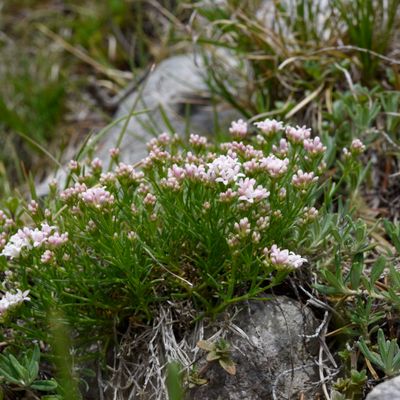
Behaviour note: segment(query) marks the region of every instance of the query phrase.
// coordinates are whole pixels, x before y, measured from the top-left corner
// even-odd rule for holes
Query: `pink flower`
[[[160,144],[166,145],[170,143],[172,138],[171,137],[168,133],[164,132],[165,133],[160,134],[157,139]]]
[[[244,177],[244,174],[240,172],[241,167],[241,163],[236,159],[229,156],[221,155],[212,162],[208,164],[209,168],[207,174],[210,180],[218,182],[222,182],[225,186],[232,182],[236,182],[239,177]]]
[[[194,146],[201,147],[203,147],[207,145],[207,138],[203,136],[200,136],[196,134],[191,134],[189,139],[189,143]]]
[[[247,217],[240,219],[239,223],[235,223],[234,226],[235,230],[241,235],[244,236],[249,234],[251,230],[250,228],[251,228],[249,221]]]
[[[202,181],[206,181],[209,179],[205,169],[205,166],[201,164],[202,165],[197,165],[193,163],[186,163],[184,167],[185,172],[185,176],[190,179]]]
[[[116,176],[120,178],[127,178],[130,180],[134,182],[140,182],[144,176],[144,173],[141,171],[136,171],[134,167],[131,165],[126,164],[121,162],[121,164],[120,162],[115,170],[115,172]]]
[[[301,170],[301,169],[297,171],[297,172],[292,178],[292,183],[297,187],[302,187],[306,186],[311,183],[318,181],[318,177],[315,177],[313,172],[306,173]]]
[[[304,140],[309,138],[311,134],[311,129],[304,126],[302,127],[298,126],[295,128],[290,126],[286,126],[286,134],[289,140],[290,141],[294,143],[300,143],[304,142]]]
[[[54,253],[52,251],[48,250],[47,250],[42,254],[41,258],[41,262],[45,264],[46,264],[50,263],[53,259],[54,257]]]
[[[241,119],[237,120],[239,121],[234,121],[231,123],[231,127],[229,129],[230,134],[235,137],[242,138],[246,137],[248,133],[248,126],[246,122],[245,122]]]
[[[16,234],[12,235],[0,254],[1,255],[12,258],[11,259],[19,257],[21,252],[24,248],[29,249],[40,247],[48,242],[48,238],[56,230],[56,226],[50,226],[43,222],[41,229],[35,228],[36,229],[31,229],[27,227],[18,230]]]
[[[60,193],[60,198],[64,201],[66,201],[75,196],[87,190],[87,186],[85,184],[81,184],[77,182],[76,182],[74,186],[66,189]]]
[[[114,196],[103,187],[94,187],[88,189],[84,192],[79,195],[79,196],[84,203],[95,206],[96,208],[100,208],[106,205],[110,205],[114,203]]]
[[[273,155],[267,157],[260,160],[260,166],[265,169],[266,169],[270,176],[275,177],[277,177],[283,175],[287,170],[289,162],[290,161],[286,158],[282,160]]]
[[[167,173],[169,178],[173,177],[174,178],[179,181],[183,180],[185,177],[185,169],[178,166],[179,165],[174,164],[171,168],[169,168]]]
[[[237,195],[236,191],[235,193],[231,188],[229,188],[224,192],[220,193],[219,196],[221,202],[229,202],[234,199]]]
[[[100,177],[99,182],[102,184],[108,184],[113,183],[116,181],[116,177],[114,173],[110,172],[106,172],[108,173],[102,173]]]
[[[160,180],[160,183],[161,187],[173,190],[174,191],[179,191],[181,187],[181,185],[179,181],[174,177],[167,177],[169,178],[164,178]]]
[[[28,205],[28,211],[33,215],[34,215],[38,212],[39,208],[39,204],[34,200],[33,201],[32,199]]]
[[[366,148],[364,144],[358,139],[354,139],[351,144],[350,148],[351,152],[356,154],[360,154],[364,152]]]
[[[315,155],[324,153],[326,150],[326,146],[323,145],[319,137],[318,136],[313,139],[305,139],[303,143],[304,145],[304,149],[310,153],[310,154]]]
[[[72,171],[75,172],[79,171],[80,165],[79,167],[79,163],[75,160],[70,160],[68,164],[68,168]]]
[[[157,146],[155,146],[150,152],[148,158],[152,161],[162,161],[170,159],[171,156],[170,153],[164,150]]]
[[[263,199],[267,199],[270,193],[264,188],[260,185],[255,188],[253,187],[256,183],[255,179],[244,178],[246,179],[240,179],[238,183],[238,189],[237,191],[239,195],[239,200],[246,201],[250,203],[254,203],[254,201],[260,201]]]
[[[287,154],[288,150],[288,143],[285,138],[281,138],[279,143],[279,147],[278,147],[275,145],[272,146],[272,151],[282,156],[284,156]]]
[[[109,154],[112,159],[117,160],[120,154],[120,149],[118,148],[110,148],[109,150]]]
[[[257,171],[260,167],[259,163],[257,159],[252,159],[243,163],[243,167],[246,173],[251,173]]]
[[[64,244],[68,241],[68,232],[60,234],[57,232],[54,233],[54,234],[48,237],[47,242],[47,243],[53,247],[58,247]]]
[[[257,128],[261,130],[261,132],[267,136],[271,136],[277,132],[283,130],[284,128],[283,123],[274,119],[264,119],[266,120],[262,121],[254,123],[254,124]]]
[[[280,266],[292,268],[297,268],[301,267],[304,262],[307,262],[307,260],[299,255],[297,255],[293,252],[286,249],[282,250],[275,245],[272,245],[270,253],[270,259],[272,264],[276,266]]]
[[[91,165],[92,170],[97,171],[101,171],[103,165],[101,160],[97,157],[92,160]]]
[[[156,203],[157,197],[150,193],[147,193],[147,194],[143,201],[145,205],[153,206]]]

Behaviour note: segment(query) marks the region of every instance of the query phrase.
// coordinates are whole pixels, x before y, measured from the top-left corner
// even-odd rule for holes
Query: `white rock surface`
[[[400,400],[400,376],[397,376],[378,385],[367,395],[366,400]]]

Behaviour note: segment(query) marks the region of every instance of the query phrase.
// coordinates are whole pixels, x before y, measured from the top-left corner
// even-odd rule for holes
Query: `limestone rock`
[[[193,54],[174,56],[163,61],[149,75],[140,88],[125,99],[121,104],[116,114],[115,119],[123,117],[133,111],[150,110],[144,114],[131,117],[121,144],[121,160],[132,163],[138,161],[147,155],[146,144],[151,138],[163,132],[173,131],[183,136],[193,132],[202,135],[211,135],[215,132],[214,122],[217,115],[220,127],[227,129],[232,119],[238,117],[238,113],[229,107],[221,105],[216,106],[212,104],[209,90],[205,81],[205,69],[200,57],[196,60]],[[103,160],[108,160],[108,149],[114,147],[125,122],[121,122],[107,133],[100,141],[97,156]]]
[[[229,334],[227,340],[232,346],[231,356],[236,365],[236,375],[232,376],[226,373],[217,362],[212,362],[204,374],[204,378],[209,382],[205,385],[195,387],[188,392],[186,400],[263,400],[276,399],[282,400],[289,399],[299,399],[302,392],[305,399],[314,399],[318,390],[313,383],[319,381],[316,365],[314,358],[318,347],[318,339],[314,338],[310,340],[302,335],[313,334],[318,324],[311,311],[292,299],[283,296],[267,301],[250,301],[248,305],[235,319],[234,323],[248,336],[249,341],[237,334]]]
[[[400,399],[400,376],[397,376],[378,385],[367,395],[366,400],[393,400]]]

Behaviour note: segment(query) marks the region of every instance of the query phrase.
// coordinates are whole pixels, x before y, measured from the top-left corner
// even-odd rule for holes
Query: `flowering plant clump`
[[[266,120],[251,126],[242,121],[233,122],[230,131],[234,139],[214,146],[206,138],[192,135],[186,147],[177,136],[163,134],[149,142],[149,155],[136,166],[119,162],[119,151],[113,148],[112,159],[117,165],[113,170],[103,172],[100,160],[94,159],[85,166],[75,161],[70,163],[72,184],[61,191],[51,184],[51,193],[43,206],[33,200],[24,210],[33,222],[27,227],[2,212],[1,265],[6,275],[3,290],[17,290],[19,303],[31,299],[20,307],[21,326],[27,334],[44,323],[47,312],[56,306],[61,310],[77,334],[90,332],[90,342],[111,334],[116,325],[130,318],[143,325],[151,320],[160,302],[188,301],[201,313],[215,314],[234,302],[253,297],[279,284],[291,273],[307,264],[309,250],[299,247],[299,238],[307,238],[312,226],[320,218],[316,202],[321,193],[319,177],[324,168],[323,159],[325,148],[318,137],[310,140],[311,132],[308,128],[284,126],[282,122]]]

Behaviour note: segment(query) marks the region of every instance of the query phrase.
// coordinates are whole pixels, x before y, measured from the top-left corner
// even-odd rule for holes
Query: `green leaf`
[[[328,282],[330,285],[334,287],[340,291],[344,288],[343,281],[342,283],[341,277],[338,277],[332,273],[328,270],[326,270],[322,272],[324,277]]]
[[[236,373],[236,366],[232,359],[224,358],[223,359],[219,359],[219,363],[222,368],[231,375],[235,375]]]
[[[36,343],[35,346],[32,352],[32,354],[27,366],[28,372],[29,370],[30,380],[32,381],[37,377],[39,370],[40,351],[39,347]]]
[[[363,268],[363,263],[361,262],[356,262],[352,264],[350,272],[350,277],[351,285],[353,290],[357,290],[359,288],[360,280],[362,274]]]
[[[209,362],[216,360],[221,358],[221,356],[214,351],[212,351],[208,353],[206,359]]]
[[[382,329],[379,329],[378,332],[377,339],[379,350],[382,360],[386,360],[388,352],[389,342],[390,341],[386,342],[384,334]]]
[[[9,382],[7,383],[12,383],[17,385],[20,386],[21,384],[20,380],[19,379],[14,377],[13,374],[9,374],[8,372],[1,368],[0,369],[0,376],[2,376]]]
[[[208,351],[213,351],[215,348],[215,344],[209,342],[205,340],[199,340],[197,343],[197,347],[198,347],[203,350]]]
[[[33,382],[30,387],[35,390],[42,391],[53,391],[58,387],[58,383],[53,379],[48,379],[50,380],[38,380]]]
[[[371,351],[366,344],[363,338],[362,337],[358,343],[359,348],[366,358],[376,365],[382,370],[384,370],[384,365],[380,356],[376,353]]]
[[[27,369],[21,365],[17,359],[11,354],[9,354],[9,359],[12,366],[15,370],[18,376],[19,381],[24,385],[27,386],[30,384],[29,375],[29,373]]]
[[[14,376],[15,374],[15,370],[12,366],[9,360],[4,354],[0,354],[0,368],[8,373],[9,375]]]
[[[393,244],[397,251],[398,252],[400,253],[400,226],[398,227],[393,223],[387,220],[384,220],[383,222],[385,230],[387,234],[390,238]]]
[[[375,261],[375,262],[372,267],[370,275],[370,281],[372,285],[379,279],[384,270],[386,265],[386,261],[385,257],[381,256]]]
[[[337,290],[336,288],[330,287],[320,284],[314,284],[313,287],[321,293],[330,296],[328,295],[333,295],[342,294],[342,292]]]
[[[169,363],[167,369],[167,379],[166,381],[168,390],[168,394],[169,400],[183,400],[183,393],[181,381],[180,371],[180,367],[178,363]]]

